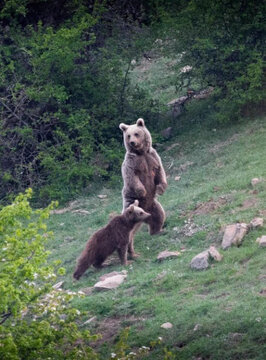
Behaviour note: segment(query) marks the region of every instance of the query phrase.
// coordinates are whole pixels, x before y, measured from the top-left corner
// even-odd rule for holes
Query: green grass
[[[266,312],[265,299],[259,292],[266,287],[266,276],[265,249],[257,247],[256,238],[266,234],[266,227],[248,233],[241,247],[220,251],[224,257],[221,263],[213,262],[208,270],[199,272],[190,269],[189,265],[193,256],[214,244],[219,248],[222,237],[221,227],[237,221],[248,222],[266,208],[266,117],[224,128],[214,128],[197,125],[158,149],[167,172],[169,187],[160,200],[167,213],[164,235],[150,237],[145,226],[135,237],[135,249],[141,256],[129,266],[127,279],[117,290],[101,293],[93,293],[77,301],[75,305],[86,313],[81,322],[95,315],[98,319],[86,326],[93,332],[110,332],[114,322],[119,325],[114,330],[114,335],[125,326],[131,326],[129,342],[132,349],[147,344],[159,336],[163,336],[163,343],[176,359],[266,359]],[[52,215],[49,221],[49,228],[54,231],[54,239],[49,245],[51,259],[61,259],[66,271],[63,288],[79,290],[92,286],[103,273],[124,269],[115,257],[109,267],[97,271],[91,268],[79,282],[72,282],[72,276],[76,259],[91,234],[107,223],[110,213],[122,211],[121,184],[115,189],[104,189],[86,198],[78,198],[74,208],[89,210],[88,216],[69,211],[61,215]],[[166,249],[177,250],[185,248],[180,257],[159,263],[155,260],[159,252]],[[220,205],[209,212],[195,213],[195,208],[210,201]],[[106,336],[106,342],[101,345],[100,351],[104,354],[112,348],[116,338]],[[144,358],[150,359],[163,359],[163,350],[160,346]],[[198,231],[193,236],[187,236],[185,230],[189,217]],[[264,178],[254,189],[249,182],[255,177]],[[170,330],[161,329],[161,324],[168,321],[174,325]],[[99,200],[97,194],[107,194],[107,199]],[[182,176],[180,181],[174,181],[176,175]],[[186,169],[180,165],[190,162]],[[109,329],[103,327],[103,323],[109,324]],[[167,151],[175,143],[179,144]],[[193,329],[198,323],[198,330]]]

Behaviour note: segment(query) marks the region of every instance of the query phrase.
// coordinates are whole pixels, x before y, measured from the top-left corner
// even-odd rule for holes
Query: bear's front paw
[[[145,197],[147,193],[145,189],[143,188],[138,188],[134,191],[136,192],[136,197],[139,198],[143,198]]]
[[[156,192],[158,195],[162,195],[164,192],[166,188],[166,185],[164,184],[160,184],[156,186]]]

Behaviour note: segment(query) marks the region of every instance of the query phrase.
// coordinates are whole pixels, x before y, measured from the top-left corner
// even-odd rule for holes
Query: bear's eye
[[[143,212],[140,212],[140,215],[143,215]]]
[[[139,134],[137,133],[133,134],[136,136],[134,137],[139,137]]]
[[[130,137],[130,135],[128,135],[128,140]]]

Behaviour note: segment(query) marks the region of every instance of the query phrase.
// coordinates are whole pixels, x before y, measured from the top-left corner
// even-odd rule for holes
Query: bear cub
[[[150,214],[146,212],[141,208],[140,209],[138,200],[134,200],[136,201],[131,205],[120,215],[115,216],[107,225],[96,232],[92,236],[88,241],[85,248],[78,259],[76,268],[73,277],[78,280],[88,268],[92,265],[96,268],[100,268],[102,264],[106,259],[109,256],[116,250],[117,250],[122,265],[127,265],[127,253],[131,231],[132,231],[136,224],[140,223],[146,220],[150,217]]]

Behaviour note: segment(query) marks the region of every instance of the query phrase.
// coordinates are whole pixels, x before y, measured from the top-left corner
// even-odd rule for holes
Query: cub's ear
[[[139,200],[135,200],[133,204],[133,205],[138,207],[139,205]]]
[[[128,211],[130,214],[133,213],[134,209],[134,204],[131,204],[128,209]]]
[[[144,127],[145,125],[145,123],[143,119],[141,118],[139,118],[136,123],[138,127],[139,126]]]
[[[122,122],[119,126],[119,127],[123,132],[127,130],[129,126],[123,123]]]

